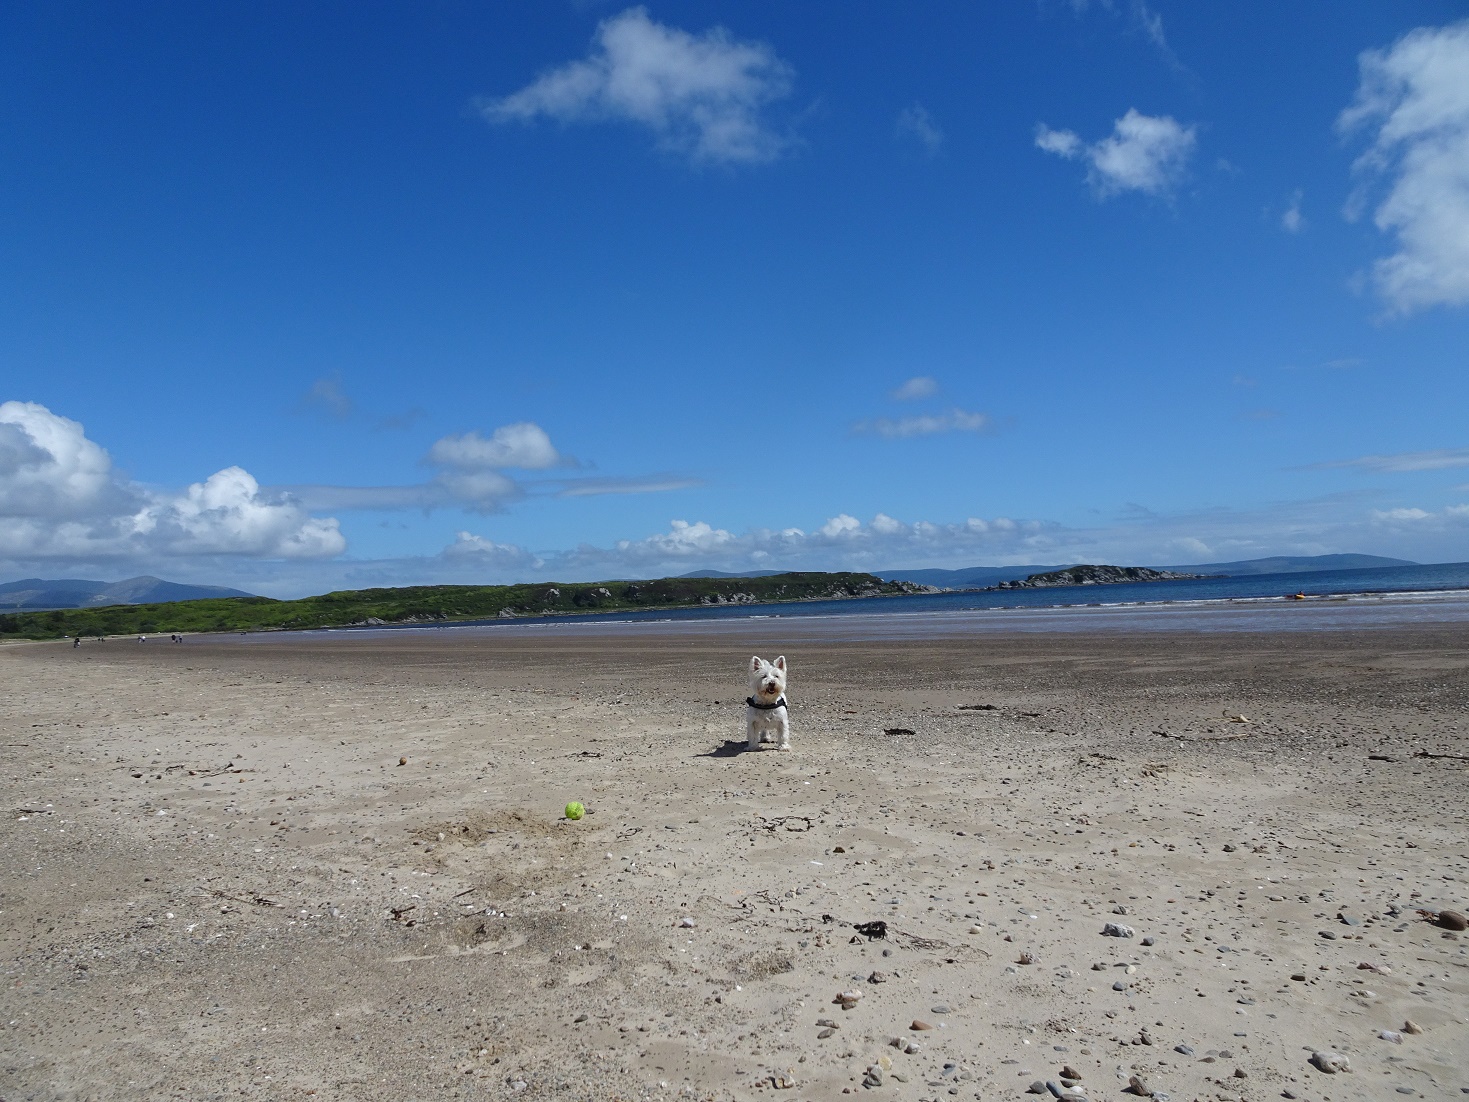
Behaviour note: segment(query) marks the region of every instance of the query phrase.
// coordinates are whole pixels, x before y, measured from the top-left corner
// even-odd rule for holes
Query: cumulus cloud
[[[915,103],[899,113],[896,125],[896,131],[899,136],[915,138],[930,155],[935,154],[944,142],[944,133],[926,109],[920,104]]]
[[[1393,312],[1404,314],[1437,305],[1460,306],[1469,303],[1469,76],[1469,20],[1438,28],[1418,28],[1385,50],[1368,50],[1359,56],[1360,82],[1353,104],[1340,115],[1337,125],[1342,133],[1369,132],[1372,142],[1356,163],[1356,172],[1367,180],[1384,182],[1387,191],[1373,214],[1378,229],[1396,235],[1397,252],[1376,262],[1372,273],[1377,290]],[[1365,188],[1348,204],[1347,217],[1354,218],[1366,204]]]
[[[1182,177],[1196,145],[1196,127],[1182,125],[1170,116],[1148,116],[1130,108],[1125,115],[1115,121],[1112,135],[1087,144],[1073,131],[1051,129],[1043,123],[1037,126],[1035,145],[1042,150],[1069,159],[1082,159],[1088,164],[1088,180],[1099,198],[1106,198],[1125,191],[1137,191],[1154,195],[1169,194]]]
[[[121,512],[141,501],[137,494],[121,484],[113,475],[110,455],[86,436],[82,425],[35,403],[8,401],[0,405],[0,517],[86,517]]]
[[[302,503],[287,494],[265,492],[245,469],[230,466],[178,493],[161,492],[129,481],[113,468],[106,451],[86,437],[84,426],[35,403],[8,401],[0,405],[0,556],[10,560],[139,558],[208,555],[226,555],[271,558],[315,558],[335,556],[346,550],[336,519],[312,517]]]
[[[896,401],[907,401],[927,398],[937,393],[938,389],[937,381],[932,376],[917,376],[907,380],[889,395]]]
[[[760,162],[775,158],[787,144],[765,124],[761,113],[767,105],[789,94],[793,71],[765,43],[737,41],[721,26],[697,35],[653,21],[644,7],[633,7],[599,24],[589,56],[544,72],[528,86],[508,96],[479,103],[484,117],[493,122],[532,121],[544,116],[563,122],[618,120],[642,124],[654,132],[661,147],[687,155],[696,162]]]
[[[919,415],[894,419],[882,418],[858,422],[853,427],[854,432],[861,435],[873,435],[888,439],[900,439],[960,432],[979,433],[989,431],[993,426],[992,418],[987,414],[955,408],[939,414]]]
[[[543,564],[543,560],[515,544],[505,544],[465,531],[459,531],[454,541],[440,553],[446,559],[492,569],[540,568]]]
[[[464,471],[498,470],[507,468],[543,469],[561,465],[564,461],[543,429],[532,422],[520,422],[497,428],[487,440],[474,431],[443,437],[432,445],[425,461],[432,465]]]
[[[1314,465],[1314,469],[1353,468],[1372,471],[1397,473],[1469,467],[1469,448],[1437,449],[1415,452],[1386,455],[1369,455],[1350,459],[1333,461]]]

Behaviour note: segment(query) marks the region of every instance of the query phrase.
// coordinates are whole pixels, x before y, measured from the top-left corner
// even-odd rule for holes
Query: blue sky
[[[1200,4],[1044,0],[1036,4],[794,5],[777,3],[55,4],[10,6],[0,27],[0,577],[165,575],[286,596],[351,585],[651,576],[704,567],[874,568],[1080,561],[1168,564],[1349,550],[1444,562],[1469,556],[1469,26],[1461,3]]]

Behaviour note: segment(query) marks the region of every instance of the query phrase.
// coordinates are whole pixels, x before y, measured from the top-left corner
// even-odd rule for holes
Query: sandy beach
[[[1448,1098],[1469,1091],[1469,936],[1433,924],[1418,912],[1469,908],[1469,638],[1459,624],[1290,633],[980,634],[867,642],[810,638],[788,623],[745,622],[709,632],[416,632],[23,645],[0,649],[5,799],[0,1099],[125,1099],[1021,1099],[1028,1090],[1093,1099]],[[789,656],[795,752],[741,753],[745,663],[751,653]],[[1343,1055],[1351,1068],[1328,1074],[1309,1063],[1317,1051]],[[584,821],[562,819],[567,800],[586,803]],[[865,938],[853,926],[877,920],[887,937]]]

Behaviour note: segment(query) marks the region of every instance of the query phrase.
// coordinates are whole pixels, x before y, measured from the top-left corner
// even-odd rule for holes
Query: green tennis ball
[[[585,809],[582,803],[577,801],[573,801],[566,804],[564,811],[565,817],[570,820],[579,820],[583,818],[585,814]]]

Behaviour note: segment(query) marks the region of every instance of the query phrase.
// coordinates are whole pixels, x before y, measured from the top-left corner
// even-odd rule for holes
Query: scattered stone
[[[1187,1044],[1180,1044],[1175,1046],[1174,1051],[1182,1055],[1191,1056],[1195,1055],[1195,1051],[1193,1047]]]
[[[1148,947],[1155,945],[1157,940],[1152,935],[1141,938],[1141,945]]]
[[[773,1076],[771,1081],[774,1088],[783,1090],[795,1088],[796,1083],[794,1077],[789,1074],[778,1074]]]
[[[882,1086],[884,1082],[884,1073],[880,1067],[874,1065],[867,1068],[862,1085],[866,1088],[870,1089]]]
[[[1061,1076],[1066,1079],[1070,1079],[1076,1081],[1080,1081],[1083,1077],[1081,1073],[1069,1065],[1065,1065],[1061,1070]]]
[[[1412,1020],[1405,1020],[1401,1030],[1403,1034],[1418,1035],[1424,1032],[1423,1028]]]
[[[1104,926],[1102,933],[1103,936],[1107,936],[1123,938],[1131,938],[1135,936],[1135,930],[1129,925],[1108,922]]]
[[[834,1020],[827,1018],[820,1018],[815,1023],[818,1027],[822,1027],[834,1029],[840,1028],[839,1023]]]
[[[941,1004],[931,1007],[931,1013],[938,1015],[945,1015],[952,1012],[950,1006]]]
[[[1442,928],[1454,931],[1462,931],[1469,930],[1469,917],[1460,912],[1453,910],[1440,910],[1432,920],[1437,925]]]
[[[885,973],[875,970],[867,976],[867,982],[874,985],[887,982],[888,977]]]
[[[1129,1082],[1128,1090],[1137,1097],[1153,1097],[1153,1091],[1148,1083],[1143,1079],[1135,1074],[1129,1077]]]
[[[580,1024],[585,1022],[589,1019],[589,1015],[586,1013],[582,1013],[574,1017],[573,1024]]]
[[[1236,847],[1232,844],[1225,844],[1222,848],[1224,852],[1228,853],[1232,853],[1236,851]]]
[[[934,1029],[933,1025],[922,1020],[918,1019],[914,1019],[909,1028],[914,1031],[930,1031]]]
[[[1338,935],[1335,931],[1324,930],[1319,932],[1319,936],[1327,940],[1338,940]]]
[[[1115,991],[1120,992],[1124,992],[1128,990],[1128,984],[1124,981],[1118,980],[1113,982],[1112,989]]]
[[[1031,1083],[1027,1089],[1027,1093],[1031,1094],[1042,1095],[1049,1093],[1047,1089],[1046,1085],[1043,1081],[1037,1080]]]
[[[1295,973],[1290,976],[1292,981],[1300,982],[1304,982],[1307,980],[1307,976],[1303,973]]]
[[[1312,1052],[1309,1062],[1319,1070],[1328,1074],[1335,1074],[1339,1072],[1351,1072],[1351,1067],[1349,1059],[1340,1053],[1328,1050]]]
[[[1123,915],[1128,915],[1130,912],[1129,908],[1124,905],[1119,905],[1113,907],[1111,913],[1122,916]]]
[[[1234,1078],[1244,1079],[1248,1077],[1245,1070],[1237,1067],[1232,1074]]]
[[[696,927],[696,921],[691,917],[686,916],[680,919],[679,926],[686,929],[691,929]]]
[[[1378,1034],[1379,1038],[1392,1043],[1399,1044],[1403,1044],[1403,1035],[1401,1032],[1392,1030],[1381,1030]]]
[[[849,990],[838,993],[832,1002],[841,1006],[844,1011],[849,1011],[855,1008],[862,997],[861,991]]]

